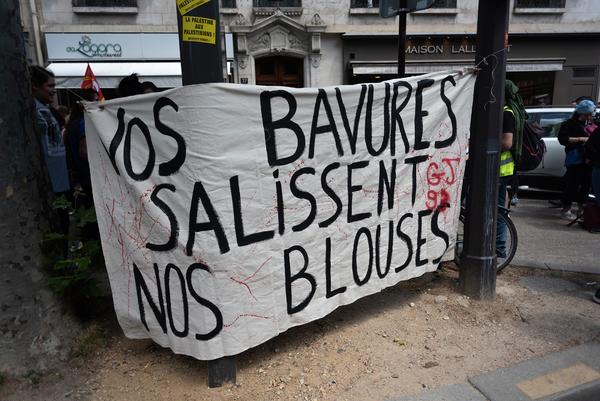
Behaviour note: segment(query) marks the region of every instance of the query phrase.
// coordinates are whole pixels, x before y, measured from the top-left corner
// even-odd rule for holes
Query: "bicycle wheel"
[[[506,225],[507,236],[505,245],[506,251],[506,257],[497,257],[497,263],[496,270],[498,274],[507,266],[510,264],[516,253],[518,242],[517,229],[507,213],[499,210],[497,218]],[[465,212],[463,208],[460,214],[457,232],[457,236],[454,251],[454,260],[457,265],[460,265],[460,256],[462,252],[464,243],[464,230]]]
[[[518,242],[518,236],[516,228],[513,222],[510,218],[507,212],[501,211],[499,209],[497,217],[499,224],[505,224],[506,228],[507,236],[506,234],[505,257],[498,256],[497,261],[497,268],[496,266],[497,273],[501,273],[504,268],[510,264],[516,253]]]
[[[457,230],[457,236],[454,249],[454,261],[457,266],[460,266],[460,256],[462,252],[463,248],[464,238],[464,231],[465,211],[464,207],[461,207],[461,211],[459,216],[459,220]]]

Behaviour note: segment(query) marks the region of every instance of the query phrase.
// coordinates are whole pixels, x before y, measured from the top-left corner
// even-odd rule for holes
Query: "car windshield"
[[[571,116],[572,112],[568,111],[537,111],[533,110],[528,112],[528,122],[535,122],[539,123],[544,130],[545,134],[543,135],[546,137],[556,137],[560,128],[561,123],[566,120]]]

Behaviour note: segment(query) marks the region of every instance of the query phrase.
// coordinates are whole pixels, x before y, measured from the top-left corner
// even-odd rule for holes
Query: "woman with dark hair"
[[[41,142],[44,161],[50,180],[53,192],[58,194],[66,192],[70,190],[66,160],[66,154],[61,133],[60,125],[50,107],[56,92],[54,74],[44,68],[37,66],[32,66],[30,69],[32,92],[34,98],[35,114],[35,124],[36,132]]]
[[[41,145],[43,162],[48,175],[53,193],[58,196],[62,195],[69,196],[70,188],[69,175],[67,167],[66,152],[61,132],[61,127],[50,106],[56,93],[56,86],[54,74],[41,66],[33,66],[29,68],[35,112],[35,129]],[[69,227],[69,215],[66,209],[57,210],[59,229],[62,234],[68,235]],[[63,251],[67,255],[67,242]]]
[[[560,217],[571,220],[577,218],[571,211],[572,202],[578,202],[580,213],[588,196],[590,188],[590,167],[585,163],[583,155],[584,145],[589,137],[586,127],[591,121],[595,106],[594,102],[586,99],[581,101],[576,105],[575,110],[571,118],[562,123],[558,136],[559,143],[565,147],[565,166],[567,170],[564,178],[565,184],[562,201],[563,208]]]

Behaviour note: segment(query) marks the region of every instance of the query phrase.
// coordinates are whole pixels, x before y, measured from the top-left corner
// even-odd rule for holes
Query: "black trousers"
[[[564,177],[564,188],[562,200],[563,208],[569,208],[573,202],[581,203],[585,203],[589,195],[591,179],[591,168],[584,164],[567,166],[567,171]]]

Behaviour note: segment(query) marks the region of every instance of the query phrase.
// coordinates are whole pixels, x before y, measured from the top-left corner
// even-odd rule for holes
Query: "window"
[[[221,0],[221,7],[224,8],[236,8],[236,0]]]
[[[254,0],[253,7],[270,7],[274,8],[283,7],[293,7],[297,8],[302,6],[301,4],[301,0]]]
[[[528,122],[535,122],[539,123],[544,130],[544,137],[557,137],[560,126],[563,122],[571,117],[572,113],[571,111],[552,112],[536,112],[534,108],[528,111]]]
[[[451,8],[453,9],[457,7],[457,1],[455,0],[436,0],[434,4],[433,4],[431,8]]]
[[[594,78],[596,74],[596,69],[597,68],[593,67],[584,68],[586,67],[582,68],[573,68],[573,78]]]
[[[137,0],[73,0],[73,6],[76,7],[137,7]]]
[[[351,3],[351,8],[378,8],[379,6],[379,0],[352,0]]]
[[[565,0],[515,0],[515,7],[518,8],[565,8]]]

